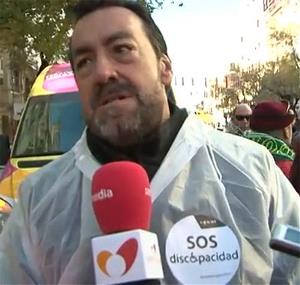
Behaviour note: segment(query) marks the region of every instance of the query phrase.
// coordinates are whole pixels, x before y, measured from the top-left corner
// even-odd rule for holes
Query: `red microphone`
[[[151,207],[151,196],[148,176],[145,170],[141,165],[128,161],[122,161],[104,164],[95,173],[92,180],[92,203],[95,215],[100,228],[105,236],[96,237],[92,239],[93,258],[96,284],[115,284],[133,282],[144,280],[147,281],[157,280],[163,278],[163,274],[158,244],[158,240],[156,234],[146,231],[150,228]]]
[[[93,177],[92,184],[92,201],[93,207],[99,226],[104,234],[108,234],[136,229],[141,229],[148,230],[150,226],[151,210],[151,199],[149,178],[144,168],[138,164],[127,161],[119,161],[106,164],[96,171]]]

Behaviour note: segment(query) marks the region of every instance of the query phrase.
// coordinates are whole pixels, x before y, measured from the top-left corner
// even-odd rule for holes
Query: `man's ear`
[[[160,59],[160,69],[161,79],[162,83],[166,86],[170,86],[171,84],[173,74],[171,62],[169,58],[164,54],[163,54]]]

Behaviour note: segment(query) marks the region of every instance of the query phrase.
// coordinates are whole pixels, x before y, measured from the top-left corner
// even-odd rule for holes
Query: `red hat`
[[[271,101],[262,102],[257,104],[253,110],[252,115],[250,119],[250,128],[254,131],[269,131],[278,130],[286,127],[292,123],[295,118],[295,114],[290,112],[289,111],[289,106],[288,102]]]

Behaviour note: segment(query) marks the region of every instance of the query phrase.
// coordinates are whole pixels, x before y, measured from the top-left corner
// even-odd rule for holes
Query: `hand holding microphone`
[[[163,278],[163,274],[157,238],[156,234],[147,231],[150,225],[151,211],[151,195],[149,187],[149,180],[146,172],[143,167],[135,163],[126,161],[107,163],[96,171],[93,177],[92,184],[92,198],[93,208],[100,228],[105,235],[98,237],[92,239],[92,244],[95,274],[97,284],[111,284],[131,282],[146,280],[155,280]]]

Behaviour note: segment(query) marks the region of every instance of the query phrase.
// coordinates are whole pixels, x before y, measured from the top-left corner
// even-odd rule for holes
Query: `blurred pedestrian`
[[[297,103],[296,103],[294,108],[296,117],[295,120],[294,127],[293,125],[293,130],[294,136],[296,133],[300,133],[300,99],[298,99]]]
[[[231,119],[227,126],[226,131],[230,133],[238,135],[242,135],[247,131],[249,130],[250,126],[249,121],[252,114],[252,110],[250,106],[245,103],[241,103],[236,106],[232,112]]]
[[[292,147],[295,153],[295,155],[292,167],[291,169],[290,180],[292,184],[300,196],[300,132],[293,137],[292,143]]]
[[[36,79],[40,73],[49,65],[49,61],[47,60],[46,55],[42,52],[40,52],[40,59],[41,63],[38,71],[36,75]]]
[[[0,155],[0,166],[4,166],[9,158],[10,152],[10,148],[9,137],[7,135],[1,134],[0,135],[0,146],[1,150]]]
[[[286,176],[286,177],[290,178],[290,172],[294,157],[294,152],[290,146],[292,138],[292,127],[295,119],[295,115],[293,111],[289,109],[289,105],[288,102],[266,101],[257,104],[254,109],[250,121],[250,127],[252,131],[246,134],[246,137],[256,142],[265,146],[271,153],[276,163]]]

